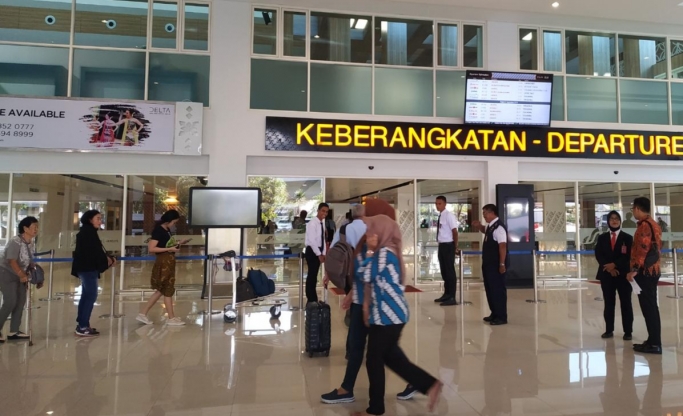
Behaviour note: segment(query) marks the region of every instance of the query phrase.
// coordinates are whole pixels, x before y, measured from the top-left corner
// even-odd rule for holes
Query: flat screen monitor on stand
[[[190,189],[188,224],[190,228],[202,228],[205,233],[205,252],[208,256],[209,238],[209,229],[213,228],[234,229],[240,229],[239,255],[243,255],[244,243],[244,228],[260,228],[261,218],[261,206],[262,196],[260,188],[212,187],[194,187]],[[205,261],[204,285],[202,291],[202,300],[205,296],[205,292],[208,282],[214,283],[207,278],[213,271],[208,268]],[[208,284],[209,291],[214,284]],[[225,251],[232,249],[226,247]]]

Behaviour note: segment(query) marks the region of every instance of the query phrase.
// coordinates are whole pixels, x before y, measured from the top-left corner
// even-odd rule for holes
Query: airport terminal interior
[[[35,216],[39,225],[34,260],[44,267],[46,283],[40,289],[32,284],[20,327],[33,338],[0,342],[0,416],[334,416],[366,411],[370,395],[366,365],[361,366],[351,403],[324,404],[320,396],[342,385],[348,361],[343,288],[323,286],[321,270],[316,291],[331,307],[330,352],[311,356],[306,352],[306,231],[322,202],[328,204],[332,228],[339,230],[357,206],[381,199],[393,209],[401,236],[405,294],[410,316],[398,342],[408,358],[444,384],[433,413],[424,394],[398,400],[407,383],[387,368],[385,415],[540,416],[683,416],[683,277],[678,265],[683,259],[683,35],[683,4],[678,1],[511,0],[350,0],[343,2],[297,0],[0,0],[0,262],[5,260],[22,220]],[[599,235],[610,231],[610,211],[622,215],[621,232],[634,236],[639,227],[631,205],[639,196],[651,200],[651,216],[661,230],[660,279],[655,293],[661,317],[661,354],[644,354],[633,347],[649,339],[638,296],[633,293],[634,339],[624,339],[618,301],[613,338],[605,338],[604,299],[595,252]],[[84,337],[73,332],[84,286],[71,273],[81,215],[92,209],[103,215],[99,234],[104,250],[119,261],[100,275],[91,323],[100,336]],[[507,228],[513,264],[508,278],[507,324],[492,326],[483,270],[482,208],[497,203]],[[254,226],[228,229],[192,225],[192,192],[215,187],[259,189],[261,199]],[[153,229],[169,209],[179,212],[174,237],[187,241],[176,254],[174,309],[184,326],[173,325],[161,301],[150,310],[148,326],[135,319],[154,292],[155,257],[148,247]],[[456,306],[434,303],[445,291],[439,258],[437,197],[444,197],[457,225]],[[260,269],[277,290],[265,300],[234,305],[235,276]],[[481,84],[503,92],[502,81],[531,83],[535,99],[520,94],[516,111],[476,95]],[[505,194],[510,186],[529,192],[527,200]],[[517,117],[513,121],[484,123],[479,117],[492,117]],[[528,259],[529,268],[518,267],[514,257]],[[545,88],[546,102],[537,102],[539,88]],[[10,336],[9,320],[0,330]]]

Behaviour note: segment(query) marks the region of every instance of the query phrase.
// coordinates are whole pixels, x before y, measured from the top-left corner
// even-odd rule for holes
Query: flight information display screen
[[[549,74],[515,73],[484,71],[467,71],[466,80],[465,124],[494,125],[545,126],[550,126],[552,97],[553,75]]]

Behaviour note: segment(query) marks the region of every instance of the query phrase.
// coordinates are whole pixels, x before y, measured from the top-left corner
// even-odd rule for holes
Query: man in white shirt
[[[440,213],[437,225],[438,258],[442,277],[444,281],[444,294],[434,301],[444,306],[458,305],[456,298],[456,284],[457,278],[455,268],[455,257],[457,252],[458,236],[458,224],[454,214],[446,209],[447,201],[444,196],[438,196],[435,203],[437,209]]]
[[[318,209],[316,217],[310,220],[306,227],[305,244],[306,245],[305,256],[308,268],[306,284],[306,296],[309,303],[318,301],[317,288],[318,275],[321,264],[325,262],[326,248],[326,233],[325,220],[329,211],[329,205],[325,203],[320,203]]]
[[[507,243],[508,234],[505,225],[498,219],[498,208],[493,204],[486,204],[482,210],[483,218],[489,224],[485,227],[478,221],[473,221],[473,228],[485,234],[482,252],[482,267],[486,296],[492,314],[483,320],[493,325],[503,325],[508,323],[507,308],[506,271],[509,266],[509,259]]]

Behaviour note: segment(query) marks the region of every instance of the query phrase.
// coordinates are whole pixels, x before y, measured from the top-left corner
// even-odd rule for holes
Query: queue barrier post
[[[108,318],[117,319],[121,318],[125,316],[124,314],[115,314],[115,305],[116,291],[115,287],[116,283],[116,267],[114,264],[111,268],[112,273],[111,274],[111,293],[110,310],[109,314],[102,315],[98,318]]]
[[[537,274],[538,276],[537,267],[537,251],[532,249],[533,265],[533,292],[534,298],[526,301],[529,303],[545,303],[544,300],[539,299],[538,295]]]
[[[208,286],[208,290],[207,309],[203,311],[199,312],[199,314],[206,315],[210,315],[219,314],[222,312],[213,310],[213,289],[214,283],[218,268],[217,263],[217,257],[214,255],[208,255],[208,262],[210,266],[210,270],[208,274],[207,284]],[[236,284],[233,280],[233,308],[235,302]],[[231,258],[232,263],[233,275],[236,268],[236,264],[235,257]]]
[[[55,250],[51,249],[49,253],[50,255],[50,259],[48,279],[48,298],[41,298],[38,300],[45,302],[45,301],[49,302],[55,300],[61,300],[61,297],[53,297],[53,284],[54,266]]]
[[[304,303],[303,299],[304,295],[304,280],[303,276],[304,270],[304,254],[303,252],[298,255],[299,261],[299,303],[298,307],[292,306],[290,308],[291,311],[299,311],[304,309]]]
[[[464,255],[462,251],[463,250],[460,250],[458,255],[459,261],[460,287],[460,304],[463,305],[472,305],[472,302],[465,301],[464,298]]]
[[[668,298],[677,299],[681,299],[681,296],[679,294],[678,271],[677,248],[672,249],[673,257],[673,266],[674,288],[674,294],[672,297],[671,295],[667,296]]]

